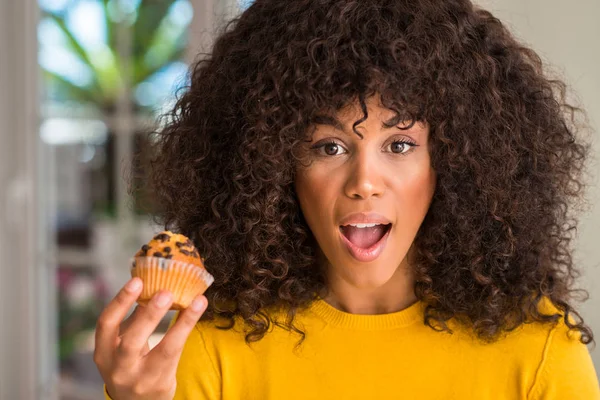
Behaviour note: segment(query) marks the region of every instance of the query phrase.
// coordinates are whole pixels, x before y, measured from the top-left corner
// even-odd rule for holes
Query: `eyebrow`
[[[342,124],[335,116],[325,115],[316,115],[313,119],[313,123],[317,124],[322,125],[332,126],[339,130],[343,132],[348,133]],[[390,129],[395,127],[401,122],[406,119],[402,115],[398,114],[390,119],[382,123],[382,129]],[[413,122],[408,126],[400,129],[405,130],[410,129],[414,124],[417,120],[413,120]]]

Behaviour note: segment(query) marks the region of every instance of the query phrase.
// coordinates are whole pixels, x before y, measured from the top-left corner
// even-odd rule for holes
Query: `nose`
[[[374,196],[379,197],[383,194],[385,189],[384,180],[380,170],[381,168],[372,157],[363,154],[356,157],[352,162],[348,175],[344,189],[346,195],[351,198],[356,199],[368,199]]]

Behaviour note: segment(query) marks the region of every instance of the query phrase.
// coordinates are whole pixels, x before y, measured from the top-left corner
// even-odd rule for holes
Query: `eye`
[[[413,148],[417,146],[416,144],[411,142],[405,141],[395,141],[390,144],[391,152],[397,154],[405,154],[412,150]]]
[[[324,143],[315,145],[311,149],[315,149],[319,155],[324,156],[338,156],[347,152],[341,145],[333,141]],[[419,146],[409,141],[400,141],[396,140],[388,145],[391,153],[398,154],[406,154],[410,152],[413,148]]]
[[[326,143],[320,144],[313,147],[311,148],[318,150],[318,151],[320,155],[329,156],[334,156],[342,154],[344,149],[342,146],[335,142],[328,142]]]

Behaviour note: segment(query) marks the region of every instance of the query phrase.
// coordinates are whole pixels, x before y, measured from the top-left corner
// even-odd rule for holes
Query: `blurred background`
[[[251,4],[251,0],[0,0],[0,260],[0,399],[102,399],[102,382],[92,359],[95,321],[103,307],[129,278],[128,261],[140,245],[161,228],[151,224],[152,194],[143,190],[143,179],[148,160],[148,132],[158,128],[158,117],[172,106],[177,90],[187,85],[187,67],[210,48],[216,28]],[[539,0],[490,0],[479,2],[496,13],[523,40],[535,48],[570,85],[572,99],[587,109],[591,127],[597,130],[600,119],[600,27],[595,20],[600,13],[600,1],[578,0],[570,3]],[[598,134],[593,134],[595,160],[591,160],[590,208],[582,219],[575,256],[583,271],[580,286],[590,291],[591,299],[580,308],[600,340],[600,196]],[[134,153],[141,156],[134,168],[142,189],[128,194],[126,182]],[[150,342],[155,345],[166,329],[169,314]],[[600,350],[592,351],[597,371],[600,367]]]

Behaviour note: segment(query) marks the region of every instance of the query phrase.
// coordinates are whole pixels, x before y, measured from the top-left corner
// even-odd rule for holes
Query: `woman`
[[[159,138],[151,177],[165,226],[192,237],[216,281],[195,305],[180,313],[161,342],[150,352],[146,341],[173,301],[166,291],[119,325],[141,291],[139,279],[130,281],[98,318],[95,360],[106,384],[107,399],[138,399],[600,399],[598,381],[586,346],[594,337],[573,306],[577,270],[571,258],[574,208],[583,193],[581,176],[588,147],[576,135],[575,108],[565,103],[565,84],[545,77],[537,53],[519,44],[496,18],[465,0],[444,1],[358,0],[258,0],[217,38],[211,57],[195,64],[189,89],[179,100]]]

